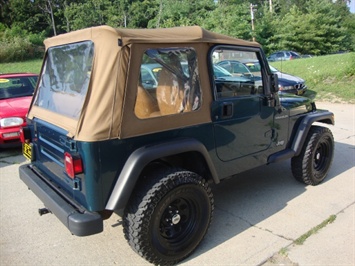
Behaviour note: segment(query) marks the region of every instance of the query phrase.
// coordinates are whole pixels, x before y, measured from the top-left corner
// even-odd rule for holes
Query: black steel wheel
[[[206,181],[198,175],[192,172],[181,170],[176,170],[166,173],[157,173],[146,176],[145,180],[131,198],[130,204],[126,209],[124,217],[124,230],[125,236],[133,250],[150,262],[155,264],[164,265],[175,264],[190,255],[202,240],[208,229],[211,221],[214,206],[212,193]]]
[[[325,178],[328,172],[331,165],[333,159],[334,149],[334,141],[333,136],[331,132],[328,128],[317,126],[312,126],[309,132],[303,148],[299,156],[292,158],[291,163],[292,168],[292,172],[295,178],[299,181],[309,185],[316,185],[322,182]]]

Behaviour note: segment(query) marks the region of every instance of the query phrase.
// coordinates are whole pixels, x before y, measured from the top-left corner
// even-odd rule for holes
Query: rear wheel
[[[203,238],[206,233],[211,221],[214,206],[213,201],[213,196],[207,183],[203,178],[192,172],[181,170],[177,170],[166,173],[157,173],[148,175],[132,197],[130,203],[125,212],[124,219],[124,230],[125,236],[132,248],[140,255],[150,262],[156,264],[175,264],[185,258],[196,248]]]
[[[328,128],[317,126],[312,126],[309,132],[304,145],[300,154],[300,155],[295,157],[291,159],[292,172],[295,178],[299,181],[309,185],[316,185],[322,182],[325,178],[328,172],[333,158],[334,148],[334,141],[333,136],[331,132]]]

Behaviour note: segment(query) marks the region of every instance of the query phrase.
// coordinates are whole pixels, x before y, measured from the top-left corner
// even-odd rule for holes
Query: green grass
[[[335,102],[342,102],[355,103],[355,53],[346,53],[344,54],[340,54],[316,57],[303,59],[279,62],[273,62],[270,64],[283,72],[298,76],[305,79],[309,90],[316,92],[316,100]]]
[[[355,103],[355,53],[346,53],[344,54],[340,54],[315,57],[311,58],[271,63],[276,68],[283,72],[298,76],[305,79],[309,90],[305,96],[314,97],[313,93],[316,93],[315,100],[334,102],[340,102]],[[39,73],[41,68],[42,60],[32,60],[30,61],[11,63],[0,63],[0,73],[19,72],[28,72]]]
[[[271,258],[270,257],[265,265],[298,265],[297,263],[293,263],[288,257],[288,254],[290,246],[295,245],[303,245],[306,240],[310,237],[315,234],[320,230],[325,227],[329,224],[333,223],[336,219],[336,215],[330,215],[328,218],[318,225],[314,227],[304,234],[295,240],[294,239],[293,243],[288,245],[289,246],[284,247],[279,250],[278,254],[274,254]]]
[[[325,220],[320,224],[310,230],[306,233],[304,234],[294,241],[294,244],[298,245],[302,245],[306,240],[307,239],[311,236],[315,234],[321,229],[328,225],[329,224],[334,222],[336,218],[336,215],[331,215],[330,217]]]
[[[39,74],[41,69],[42,61],[41,59],[37,59],[35,60],[31,60],[22,62],[6,63],[0,63],[0,73],[9,73],[28,72],[35,73]]]

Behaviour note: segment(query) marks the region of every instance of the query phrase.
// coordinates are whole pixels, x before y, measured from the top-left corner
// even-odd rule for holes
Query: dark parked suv
[[[114,29],[105,25],[72,32],[45,40],[46,52],[39,80],[27,118],[28,125],[22,129],[23,153],[31,161],[19,168],[20,178],[46,206],[40,213],[52,212],[74,235],[85,236],[103,232],[103,220],[113,215],[122,215],[124,234],[130,246],[142,257],[154,264],[175,264],[190,255],[200,243],[208,230],[214,210],[214,199],[210,185],[219,183],[229,177],[255,167],[291,158],[292,172],[298,181],[317,186],[326,176],[332,161],[334,145],[332,133],[328,128],[312,124],[316,122],[334,124],[332,112],[317,109],[315,103],[309,99],[298,96],[286,97],[280,102],[278,94],[278,76],[271,72],[260,45],[207,31],[197,26],[166,29]],[[258,61],[261,67],[259,76],[254,75],[236,78],[216,76],[214,64],[226,59],[237,60],[242,58]],[[156,86],[142,81],[142,65],[157,64]],[[80,250],[82,257],[86,250]]]
[[[267,59],[269,61],[276,61],[289,60],[298,59],[302,57],[297,53],[293,51],[279,51],[270,55]]]
[[[306,92],[307,88],[307,86],[302,78],[285,73],[282,72],[270,65],[269,67],[270,67],[271,72],[277,74],[278,76],[279,90],[279,94],[287,94],[289,93],[297,95],[302,95]],[[246,61],[243,65],[247,66],[252,75],[254,73],[259,73],[261,69],[260,64],[257,62],[252,62]]]

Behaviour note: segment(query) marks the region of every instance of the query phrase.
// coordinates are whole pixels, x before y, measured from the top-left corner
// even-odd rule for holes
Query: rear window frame
[[[88,91],[94,59],[94,50],[95,52],[94,42],[87,40],[78,42],[55,46],[48,48],[40,75],[37,89],[34,98],[33,105],[70,118],[75,120],[79,120],[82,108]],[[62,56],[62,59],[55,56],[55,52]],[[81,75],[76,74],[80,71]]]

